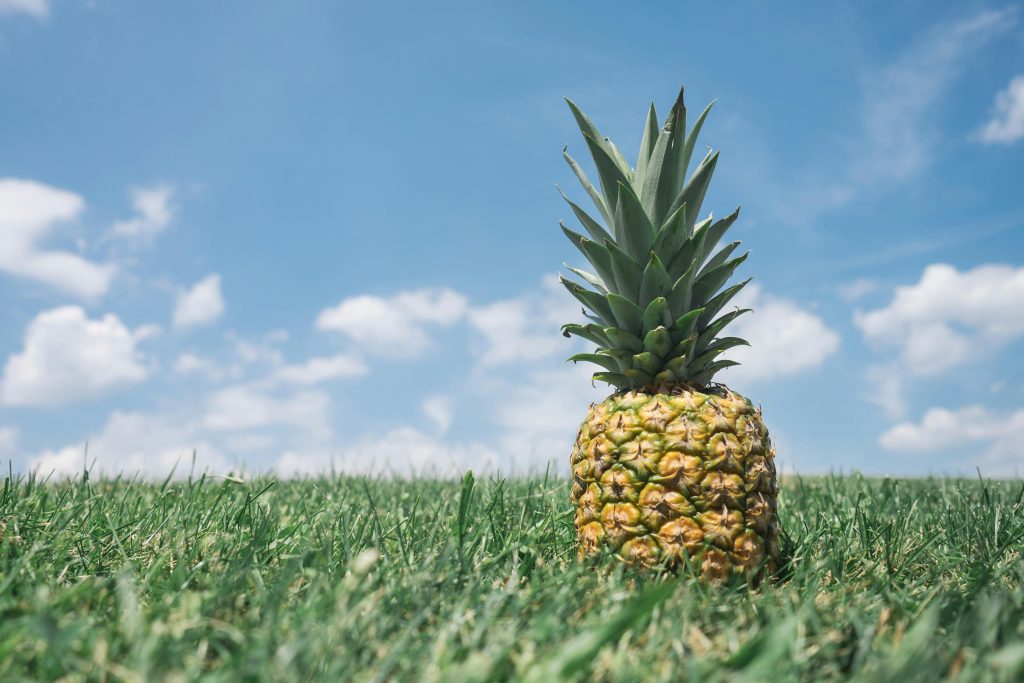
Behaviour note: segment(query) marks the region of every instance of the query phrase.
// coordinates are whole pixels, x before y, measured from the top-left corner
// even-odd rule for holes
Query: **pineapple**
[[[573,102],[567,100],[593,158],[599,182],[597,188],[565,149],[563,155],[598,211],[592,216],[562,193],[587,235],[560,226],[590,264],[592,272],[567,266],[580,282],[561,277],[562,284],[583,305],[588,324],[564,324],[562,334],[578,336],[598,346],[594,352],[575,354],[569,360],[593,362],[602,369],[592,376],[617,388],[615,393],[591,407],[580,428],[571,456],[576,527],[581,554],[610,550],[629,563],[647,566],[686,566],[711,583],[742,579],[754,584],[778,565],[777,487],[773,449],[759,410],[746,398],[713,381],[716,372],[737,363],[719,358],[721,353],[747,341],[721,334],[727,325],[750,309],[723,310],[749,280],[725,286],[747,255],[733,257],[739,241],[716,249],[725,232],[737,220],[739,209],[724,218],[696,220],[719,155],[709,150],[687,179],[687,172],[699,132],[712,105],[704,109],[688,134],[682,90],[661,129],[652,103],[634,169]]]

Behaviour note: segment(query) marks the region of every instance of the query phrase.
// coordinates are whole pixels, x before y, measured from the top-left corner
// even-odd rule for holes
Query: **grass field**
[[[565,480],[383,481],[340,477],[301,481],[199,479],[168,484],[86,480],[57,484],[16,476],[4,481],[0,503],[0,680],[324,680],[328,681],[639,680],[1021,680],[1024,675],[1024,588],[1022,483],[951,480],[904,481],[838,477],[784,481],[781,513],[792,558],[787,578],[756,591],[707,587],[684,579],[659,579],[577,560]]]

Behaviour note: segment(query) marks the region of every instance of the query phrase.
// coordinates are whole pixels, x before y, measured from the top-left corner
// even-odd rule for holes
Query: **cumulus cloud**
[[[980,141],[987,144],[1003,144],[1008,145],[1024,139],[1024,75],[1014,77],[1006,88],[996,95],[992,118],[979,130],[977,136]]]
[[[767,295],[757,283],[745,287],[734,301],[737,306],[755,310],[740,317],[726,329],[725,334],[746,339],[752,346],[733,348],[724,355],[742,364],[728,369],[721,375],[727,380],[751,381],[769,379],[794,374],[819,366],[839,348],[841,338],[821,318],[802,308],[792,300]]]
[[[146,379],[148,372],[136,343],[153,333],[153,327],[142,327],[132,332],[115,314],[108,314],[96,320],[89,319],[81,306],[66,306],[40,313],[28,326],[22,351],[8,357],[0,384],[0,400],[4,405],[53,406],[94,397],[116,388],[141,382]]]
[[[9,426],[2,426],[0,429],[0,457],[11,457],[14,453],[17,443],[19,433],[17,428]]]
[[[116,270],[114,264],[97,264],[71,252],[40,248],[39,244],[46,239],[52,237],[57,227],[77,218],[85,208],[84,199],[77,194],[30,180],[3,178],[0,182],[0,270],[14,276],[41,282],[62,292],[79,298],[90,299],[103,295],[108,289]]]
[[[561,325],[581,318],[580,308],[558,282],[557,275],[544,278],[541,291],[472,308],[468,314],[469,323],[481,338],[476,348],[480,365],[486,368],[519,361],[534,361],[559,353],[569,354],[569,344],[559,331]]]
[[[445,434],[448,430],[454,417],[452,404],[449,398],[444,396],[431,396],[423,401],[422,406],[423,412],[434,425],[439,436]]]
[[[115,223],[111,230],[112,235],[131,239],[144,239],[151,238],[161,232],[169,225],[173,218],[173,212],[170,202],[175,189],[170,185],[161,184],[152,187],[138,188],[132,191],[132,203],[136,213],[132,218]]]
[[[187,476],[192,466],[193,452],[196,459],[196,471],[224,472],[229,469],[225,456],[214,446],[176,419],[133,412],[114,412],[102,431],[79,443],[73,443],[57,449],[45,450],[29,459],[29,467],[44,476],[51,474],[61,477],[74,477],[87,468],[95,475],[139,474],[145,477],[165,477],[173,468],[177,476]]]
[[[935,407],[927,411],[919,423],[907,422],[896,425],[883,433],[879,439],[880,445],[889,451],[919,453],[958,449],[971,451],[976,445],[987,449],[979,457],[968,457],[969,461],[984,463],[1003,471],[1019,472],[1024,464],[1024,409],[1009,412],[988,409],[980,405],[972,405],[953,410]]]
[[[460,475],[471,468],[476,474],[501,472],[502,457],[492,448],[480,443],[449,443],[410,427],[401,427],[384,434],[371,436],[356,441],[350,446],[338,450],[288,451],[279,458],[274,468],[281,476],[310,476],[328,472],[401,477],[428,476],[448,477]]]
[[[979,349],[1004,343],[1024,335],[1024,268],[1005,265],[984,265],[962,272],[947,264],[932,264],[925,269],[918,284],[897,288],[891,302],[884,307],[866,312],[856,311],[855,322],[867,340],[878,347],[896,349],[900,352],[902,366],[915,375],[938,375],[979,355]]]
[[[211,274],[197,283],[189,289],[178,294],[173,315],[173,323],[176,328],[181,329],[213,323],[223,315],[225,309],[225,305],[221,290],[221,277],[217,274]]]
[[[365,375],[369,370],[359,358],[345,354],[339,354],[331,357],[312,358],[304,363],[283,365],[276,371],[274,378],[280,381],[302,385],[312,385],[331,380]]]
[[[48,0],[0,0],[0,15],[9,14],[26,14],[38,19],[44,19],[48,17],[50,13],[50,5]]]
[[[343,299],[338,305],[322,310],[315,323],[318,329],[342,332],[369,352],[395,357],[409,358],[418,356],[429,346],[430,338],[426,328],[431,325],[442,327],[450,326],[463,317],[467,304],[464,296],[450,289],[442,288],[401,292],[391,297],[363,295]]]
[[[208,397],[202,422],[204,427],[218,431],[244,431],[276,426],[290,427],[302,430],[313,438],[324,439],[331,435],[329,416],[330,398],[325,392],[305,390],[285,395],[278,395],[265,388],[252,385],[237,385],[220,389]]]

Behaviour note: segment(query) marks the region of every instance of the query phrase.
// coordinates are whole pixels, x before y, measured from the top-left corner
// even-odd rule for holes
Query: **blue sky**
[[[784,471],[1017,475],[1024,471],[1024,64],[1024,11],[1014,4],[979,2],[840,2],[798,7],[732,2],[728,11],[660,2],[630,12],[619,3],[249,3],[0,0],[0,459],[15,468],[74,473],[88,460],[98,471],[164,473],[178,461],[220,473],[238,468],[305,474],[326,469],[402,473],[567,468],[568,450],[588,403],[608,393],[563,359],[577,349],[557,331],[579,311],[553,280],[564,260],[579,265],[557,222],[571,216],[553,186],[583,197],[560,156],[563,145],[584,158],[583,142],[561,97],[570,96],[624,149],[634,154],[649,101],[665,111],[683,83],[691,111],[717,99],[701,141],[722,152],[706,207],[721,215],[743,205],[734,233],[753,252],[742,273],[756,276],[745,301],[756,309],[735,330],[753,343],[720,378],[762,405]]]

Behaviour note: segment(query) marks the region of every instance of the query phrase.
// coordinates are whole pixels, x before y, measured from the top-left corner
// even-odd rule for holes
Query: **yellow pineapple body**
[[[777,484],[773,450],[759,410],[747,399],[721,386],[700,391],[681,386],[648,391],[643,389],[614,394],[600,404],[593,404],[580,428],[571,457],[576,526],[582,554],[611,550],[628,563],[649,566],[679,566],[686,564],[708,581],[721,582],[739,578],[755,583],[778,566]]]

